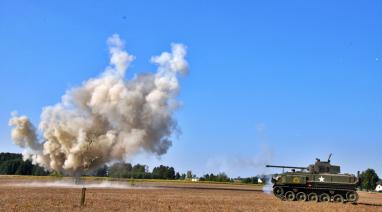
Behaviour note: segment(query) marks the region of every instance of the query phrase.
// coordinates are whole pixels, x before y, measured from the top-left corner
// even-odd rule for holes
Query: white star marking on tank
[[[321,176],[319,177],[321,178],[318,178],[320,182],[324,182],[325,178]]]

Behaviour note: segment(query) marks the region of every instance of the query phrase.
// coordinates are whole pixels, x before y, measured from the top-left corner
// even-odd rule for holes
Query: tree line
[[[95,171],[94,175],[97,176],[107,177],[120,178],[124,178],[147,179],[169,179],[173,180],[178,179],[186,179],[186,174],[181,174],[178,172],[172,167],[162,165],[153,168],[152,172],[150,172],[148,166],[140,164],[133,165],[130,163],[120,162],[112,165],[110,167],[105,165],[105,166]]]
[[[185,173],[177,172],[173,167],[161,165],[155,168],[150,172],[148,166],[143,164],[138,164],[132,165],[131,163],[119,162],[109,166],[105,165],[103,167],[99,168],[87,175],[92,176],[104,177],[121,178],[148,179],[188,180],[195,179],[202,181],[229,182],[239,181],[245,183],[257,183],[257,177],[245,178],[235,178],[237,179],[230,178],[224,173],[213,174],[213,173],[203,175],[202,177],[198,178],[190,170]],[[44,170],[44,168],[40,166],[32,164],[30,160],[23,161],[21,154],[9,153],[0,153],[0,175],[34,175],[45,176],[43,175],[61,176],[61,174],[55,171],[51,172]]]

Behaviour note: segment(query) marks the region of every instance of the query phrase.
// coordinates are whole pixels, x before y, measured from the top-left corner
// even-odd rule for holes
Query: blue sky
[[[49,1],[12,1],[0,1],[0,151],[21,152],[11,141],[8,123],[11,112],[15,110],[30,117],[37,126],[42,107],[57,103],[67,89],[101,73],[109,62],[106,39],[116,32],[125,40],[127,51],[137,57],[128,72],[127,78],[139,73],[155,70],[155,66],[148,62],[151,56],[170,49],[171,42],[180,42],[188,47],[189,74],[180,81],[182,89],[179,98],[183,105],[175,115],[182,132],[174,141],[168,153],[160,158],[142,154],[136,157],[133,162],[147,163],[151,167],[160,164],[170,165],[183,172],[191,169],[197,174],[223,171],[234,176],[248,176],[268,172],[261,166],[265,163],[305,166],[314,161],[316,157],[326,158],[329,153],[333,153],[332,162],[341,165],[344,172],[353,172],[373,168],[382,176],[382,24],[381,1],[161,1],[63,1],[56,3]]]

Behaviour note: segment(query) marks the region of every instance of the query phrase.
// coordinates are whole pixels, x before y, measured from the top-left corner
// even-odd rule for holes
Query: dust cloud
[[[171,135],[178,128],[172,114],[180,106],[176,98],[180,89],[179,76],[188,73],[188,64],[185,59],[186,53],[186,47],[181,44],[171,44],[171,52],[165,52],[151,58],[151,62],[157,65],[157,71],[153,73],[139,74],[128,80],[125,79],[125,74],[131,62],[136,58],[124,50],[124,43],[116,33],[107,40],[110,56],[110,64],[99,76],[84,81],[81,86],[71,88],[63,95],[60,102],[52,106],[44,107],[40,119],[38,129],[42,132],[40,137],[35,128],[27,116],[21,116],[14,112],[8,124],[13,127],[11,135],[14,143],[25,149],[24,159],[31,159],[34,164],[39,164],[47,169],[75,175],[91,171],[109,162],[123,159],[132,156],[141,150],[156,155],[164,155],[172,144]]]

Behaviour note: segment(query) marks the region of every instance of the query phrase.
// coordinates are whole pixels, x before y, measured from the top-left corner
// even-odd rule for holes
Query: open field
[[[360,199],[357,205],[348,204],[297,202],[288,202],[279,200],[271,195],[262,192],[262,188],[258,186],[227,184],[154,181],[134,181],[132,187],[130,182],[104,182],[100,180],[89,179],[84,182],[88,185],[85,207],[79,207],[81,187],[73,186],[68,178],[63,179],[64,182],[54,182],[56,178],[36,177],[6,177],[0,177],[0,210],[5,211],[309,211],[382,211],[382,193],[372,193],[360,192]]]

